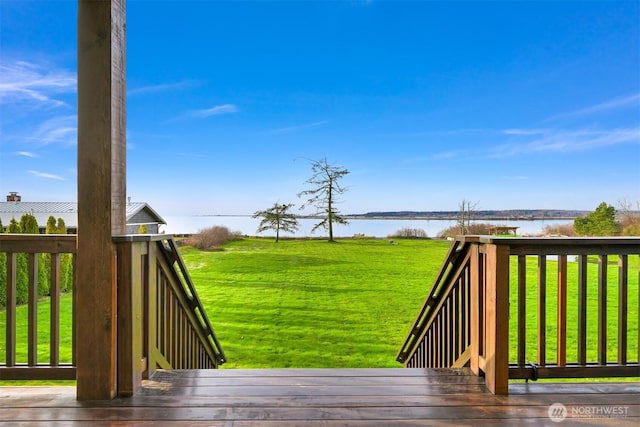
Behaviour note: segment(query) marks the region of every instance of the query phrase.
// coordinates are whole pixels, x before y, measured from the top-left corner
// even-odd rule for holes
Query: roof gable
[[[131,202],[127,204],[126,215],[127,223],[142,223],[155,222],[161,224],[166,224],[165,220],[154,210],[146,203],[142,202]],[[138,219],[147,219],[144,221],[138,221]]]

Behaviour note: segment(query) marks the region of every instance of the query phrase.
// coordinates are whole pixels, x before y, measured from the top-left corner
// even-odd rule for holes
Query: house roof
[[[77,202],[21,202],[0,202],[0,218],[4,226],[8,225],[12,218],[19,220],[25,214],[30,213],[35,217],[40,228],[45,226],[50,215],[57,219],[62,218],[68,228],[77,228]],[[141,202],[129,202],[126,207],[127,224],[142,211],[155,222],[166,225],[166,221],[154,210],[147,203]]]
[[[126,213],[127,223],[133,222],[133,220],[139,213],[143,212],[155,222],[161,224],[166,224],[166,221],[153,209],[146,203],[142,202],[130,202],[127,204]]]

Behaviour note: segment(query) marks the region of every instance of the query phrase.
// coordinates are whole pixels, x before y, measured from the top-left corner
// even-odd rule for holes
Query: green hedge
[[[28,254],[20,252],[17,256],[16,265],[16,304],[24,304],[28,302]],[[38,298],[50,295],[51,254],[38,254]],[[72,290],[73,278],[73,256],[69,254],[63,254],[60,258],[60,282],[61,292],[68,292]],[[38,226],[34,216],[25,213],[19,223],[12,219],[11,223],[3,231],[7,233],[34,233],[38,233]],[[6,253],[0,253],[0,308],[6,307],[7,299],[7,257]],[[58,218],[58,226],[54,228],[48,227],[54,217],[50,217],[47,228],[47,234],[66,234],[66,228],[62,220]]]

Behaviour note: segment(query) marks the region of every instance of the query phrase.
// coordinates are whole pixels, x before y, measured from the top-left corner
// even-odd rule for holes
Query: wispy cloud
[[[54,143],[59,143],[67,145],[71,145],[77,143],[77,117],[74,115],[70,116],[65,116],[55,117],[42,123],[31,136],[30,135],[27,139],[46,145]]]
[[[621,128],[610,130],[577,130],[573,131],[557,130],[550,130],[546,131],[538,137],[524,141],[512,140],[496,148],[488,157],[505,157],[523,154],[546,153],[562,153],[583,151],[622,144],[640,144],[640,127],[634,128]],[[520,134],[524,136],[531,136],[524,134]],[[536,133],[530,135],[540,135]]]
[[[58,175],[47,173],[37,171],[33,170],[28,170],[28,174],[29,173],[38,177],[47,179],[60,180],[64,181],[66,179]]]
[[[433,154],[413,157],[404,160],[403,163],[408,164],[447,161],[484,158],[488,159],[503,158],[523,155],[555,153],[559,154],[592,150],[624,144],[631,144],[640,145],[640,126],[635,127],[608,129],[586,129],[520,128],[509,128],[501,130],[483,129],[473,129],[471,133],[484,136],[473,145],[469,145],[464,141],[459,139],[469,130],[433,131],[428,134],[437,136],[448,135],[453,135],[457,137],[455,141],[449,142],[443,141],[437,146],[447,145],[454,147],[460,144],[466,145],[466,149],[456,149],[444,150],[439,152],[434,150]],[[528,177],[504,177],[513,180],[529,179]]]
[[[274,134],[289,133],[299,131],[305,129],[321,126],[330,123],[326,120],[320,121],[298,125],[286,127],[278,128],[266,131],[263,133],[270,134]]]
[[[224,114],[235,113],[239,111],[236,105],[230,104],[224,104],[205,109],[192,111],[186,114],[188,117],[204,118]]]
[[[32,158],[34,158],[39,157],[34,153],[26,151],[20,151],[16,153],[17,155]]]
[[[187,119],[197,119],[206,118],[219,115],[229,114],[236,113],[240,111],[236,105],[230,104],[222,104],[209,108],[205,109],[195,110],[188,111],[166,121],[169,122],[173,122],[182,120]]]
[[[613,110],[630,107],[631,106],[640,106],[640,93],[636,93],[628,96],[617,98],[584,108],[577,110],[552,116],[542,121],[545,122],[553,121],[568,118],[580,117],[598,113],[607,112]]]
[[[161,92],[177,90],[182,89],[189,87],[196,86],[198,83],[194,81],[187,80],[179,82],[166,83],[144,86],[128,90],[127,93],[130,96],[149,94]]]
[[[6,104],[12,102],[27,102],[35,106],[56,107],[67,104],[54,96],[58,93],[72,93],[76,91],[76,73],[68,70],[21,61],[10,63],[0,64],[0,103]]]

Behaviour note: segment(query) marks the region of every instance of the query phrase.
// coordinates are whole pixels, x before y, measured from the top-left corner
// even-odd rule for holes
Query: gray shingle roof
[[[0,218],[4,226],[8,225],[12,218],[19,221],[22,216],[27,213],[34,215],[39,226],[44,228],[50,215],[57,219],[62,218],[68,228],[77,228],[77,202],[0,202]],[[131,202],[127,204],[126,210],[127,222],[143,210],[156,222],[160,224],[166,224],[163,218],[146,203],[142,202]]]

